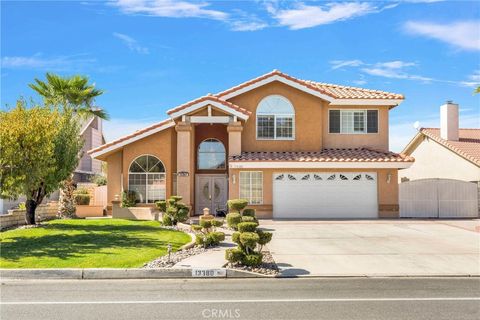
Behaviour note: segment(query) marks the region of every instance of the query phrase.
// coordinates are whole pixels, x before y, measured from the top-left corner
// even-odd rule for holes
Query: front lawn
[[[140,221],[113,219],[85,220],[77,219],[75,220],[55,220],[47,222],[45,226],[36,228],[11,230],[0,233],[0,268],[120,268],[141,267],[143,264],[167,253],[167,245],[171,243],[173,252],[190,241],[190,236],[182,232],[163,229],[158,221]]]

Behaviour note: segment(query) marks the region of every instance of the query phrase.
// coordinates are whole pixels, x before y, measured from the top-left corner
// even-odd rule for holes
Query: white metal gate
[[[478,197],[477,184],[460,180],[440,179],[422,179],[412,181],[404,182],[399,185],[400,209],[400,217],[431,218],[449,218],[478,217]]]

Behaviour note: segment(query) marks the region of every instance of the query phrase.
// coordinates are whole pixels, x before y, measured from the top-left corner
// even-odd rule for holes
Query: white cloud
[[[280,25],[289,27],[290,29],[295,30],[314,27],[320,25],[329,24],[338,21],[342,21],[372,13],[379,10],[371,3],[365,2],[332,2],[322,6],[307,5],[303,3],[296,4],[294,8],[288,9],[278,9],[271,5],[267,9],[278,22]]]
[[[121,137],[132,133],[138,130],[142,129],[151,125],[157,122],[159,122],[158,119],[153,118],[139,119],[134,120],[130,119],[118,118],[113,118],[108,121],[104,121],[103,128],[105,138],[106,142],[110,142]]]
[[[141,54],[149,54],[149,49],[138,44],[138,42],[133,38],[127,35],[115,32],[114,31],[113,36],[119,39],[132,51],[134,51]]]
[[[263,29],[269,26],[268,25],[268,24],[264,22],[258,21],[247,21],[237,20],[239,21],[234,21],[230,23],[231,25],[231,30],[236,31],[254,31]]]
[[[127,14],[142,14],[161,17],[180,18],[203,18],[219,20],[225,20],[230,16],[226,13],[221,11],[208,9],[207,8],[210,4],[207,2],[194,2],[170,0],[117,0],[110,2],[110,4],[119,8],[123,12]]]
[[[409,21],[404,24],[404,29],[411,34],[432,38],[449,44],[457,48],[468,50],[480,51],[480,21],[464,21],[449,23],[435,23],[429,22]]]
[[[461,82],[462,85],[468,87],[475,87],[480,86],[480,70],[475,70],[469,77],[468,75],[468,80],[464,81]]]
[[[338,69],[345,67],[356,67],[360,66],[364,64],[361,60],[335,60],[328,62],[332,65],[331,69],[333,70]]]
[[[38,53],[31,56],[6,56],[1,58],[1,67],[7,69],[34,69],[58,71],[62,71],[76,69],[81,69],[96,62],[96,59],[89,58],[84,55],[59,56],[51,57],[44,57],[42,54]]]

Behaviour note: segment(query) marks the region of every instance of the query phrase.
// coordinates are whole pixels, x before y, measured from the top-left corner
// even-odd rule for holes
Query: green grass
[[[36,228],[11,230],[0,233],[0,268],[118,268],[141,267],[143,264],[167,253],[167,244],[171,244],[174,251],[190,241],[190,236],[182,232],[163,229],[158,221],[140,221],[113,219],[85,220],[55,220],[48,222],[45,226]]]

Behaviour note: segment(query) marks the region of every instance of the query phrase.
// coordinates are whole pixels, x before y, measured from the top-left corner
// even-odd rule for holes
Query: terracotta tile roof
[[[403,95],[384,91],[365,89],[356,87],[337,85],[298,79],[290,76],[277,70],[273,70],[273,71],[261,76],[216,94],[217,97],[221,97],[268,78],[272,76],[277,75],[305,86],[335,99],[404,99]]]
[[[423,134],[464,158],[470,161],[480,167],[480,129],[459,129],[459,141],[453,141],[442,139],[440,136],[440,128],[421,128],[420,130]]]
[[[89,150],[87,153],[90,154],[98,152],[124,141],[142,134],[160,127],[169,123],[174,123],[174,121],[170,119],[166,119],[168,120],[165,120],[147,127],[140,130],[138,130],[131,134],[122,137],[105,144],[102,145],[94,149]]]
[[[239,155],[230,157],[229,161],[233,162],[238,161],[284,161],[307,162],[413,162],[414,158],[400,154],[389,152],[384,152],[366,148],[335,149],[324,149],[318,152],[243,152]]]
[[[251,115],[251,112],[230,102],[224,100],[216,96],[212,95],[206,95],[176,107],[167,111],[167,114],[171,114],[180,111],[189,107],[195,104],[200,103],[204,101],[214,101],[219,103],[229,108],[233,109],[246,115],[249,116]]]

